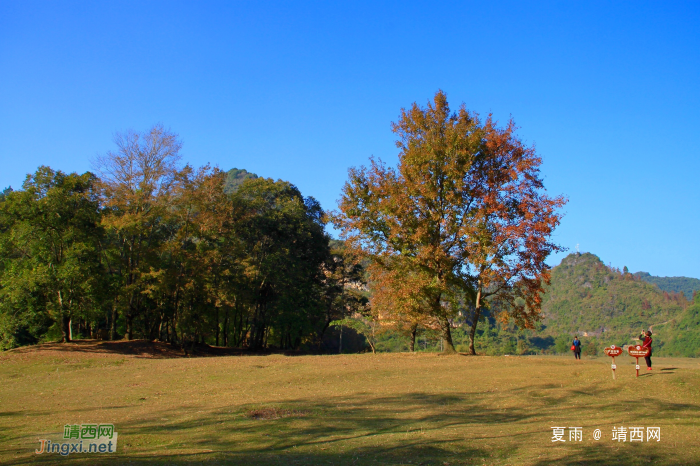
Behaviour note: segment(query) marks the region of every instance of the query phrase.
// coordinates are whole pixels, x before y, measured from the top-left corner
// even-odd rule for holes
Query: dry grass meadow
[[[655,358],[655,371],[635,379],[633,358],[618,357],[617,381],[611,378],[609,357],[575,360],[571,357],[497,357],[427,354],[368,354],[313,356],[249,356],[185,357],[167,347],[145,343],[80,342],[66,345],[52,344],[0,353],[0,464],[112,464],[301,465],[634,464],[700,464],[700,360]],[[33,454],[42,435],[62,433],[64,424],[113,423],[120,436],[116,455],[77,455]],[[612,442],[612,427],[661,427],[660,442]],[[582,427],[583,439],[579,442],[552,443],[552,426]],[[600,441],[592,438],[596,427],[603,432]]]

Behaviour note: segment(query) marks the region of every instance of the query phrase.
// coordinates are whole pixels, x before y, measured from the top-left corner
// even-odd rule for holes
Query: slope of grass
[[[473,464],[696,464],[700,459],[698,412],[700,408],[700,362],[692,359],[656,359],[654,372],[635,379],[632,357],[618,358],[617,381],[611,378],[608,358],[591,358],[581,361],[560,357],[473,357],[430,354],[373,354],[324,356],[230,356],[198,358],[156,357],[147,352],[132,354],[86,351],[84,342],[81,351],[70,351],[71,345],[13,350],[0,355],[0,464],[142,464],[379,465],[420,464],[450,465]],[[63,424],[114,423],[119,436],[118,452],[115,456],[73,455],[67,458],[33,453],[43,435],[63,433]],[[660,426],[661,442],[621,443],[611,441],[611,429],[620,426]],[[552,426],[583,427],[583,442],[552,443]],[[595,442],[592,436],[595,428],[602,430],[603,438]]]

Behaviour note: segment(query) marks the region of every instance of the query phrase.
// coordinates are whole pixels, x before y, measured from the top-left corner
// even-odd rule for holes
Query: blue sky
[[[426,103],[438,89],[444,90],[455,109],[460,103],[484,115],[490,112],[504,124],[512,115],[524,140],[535,145],[544,159],[543,172],[548,193],[569,196],[566,215],[554,239],[571,250],[591,251],[614,266],[647,271],[655,275],[700,277],[700,130],[700,4],[696,2],[428,2],[147,2],[40,2],[4,0],[0,7],[0,187],[19,187],[26,174],[45,164],[64,171],[89,171],[91,158],[113,148],[112,133],[129,129],[144,130],[159,121],[182,136],[184,160],[196,166],[209,162],[222,168],[245,168],[262,176],[289,180],[328,209],[334,208],[349,167],[365,164],[372,154],[394,165],[397,153],[389,124],[412,102]],[[559,264],[562,254],[550,258],[551,265]]]

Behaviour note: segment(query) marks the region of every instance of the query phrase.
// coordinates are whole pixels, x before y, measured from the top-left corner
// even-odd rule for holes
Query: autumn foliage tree
[[[141,133],[130,131],[116,134],[114,139],[117,149],[97,158],[95,165],[100,178],[101,198],[104,211],[103,224],[116,246],[108,260],[108,273],[118,285],[119,292],[116,298],[124,312],[128,340],[133,338],[133,321],[146,309],[144,303],[146,283],[143,276],[150,272],[157,257],[156,245],[167,232],[165,221],[172,198],[173,189],[182,144],[176,134],[164,129],[162,125],[155,125],[148,131]]]
[[[475,294],[471,308],[470,353],[475,354],[475,334],[484,304],[494,304],[502,321],[513,320],[520,328],[532,328],[539,318],[544,284],[549,284],[549,268],[544,261],[550,253],[563,249],[549,240],[561,217],[557,210],[567,202],[562,196],[551,198],[546,195],[538,170],[542,161],[533,148],[525,146],[515,134],[515,126],[512,119],[505,128],[498,128],[489,115],[481,129],[484,134],[478,166],[480,184],[475,213],[464,232],[471,239],[465,243],[469,259],[467,273]]]
[[[369,167],[351,168],[333,219],[350,248],[370,263],[368,270],[374,291],[373,303],[393,302],[386,308],[387,320],[432,321],[440,328],[446,351],[454,352],[451,334],[452,320],[464,306],[465,298],[472,303],[472,331],[476,326],[485,300],[501,301],[504,318],[510,317],[523,326],[531,326],[538,316],[542,283],[548,280],[545,257],[559,247],[547,240],[561,217],[556,211],[566,200],[546,197],[539,174],[540,158],[515,136],[513,122],[500,129],[490,116],[483,122],[462,105],[456,113],[451,113],[445,94],[440,90],[425,109],[414,103],[410,109],[402,109],[399,120],[391,126],[398,138],[399,162],[396,170],[373,158]]]
[[[406,261],[402,268],[401,261],[397,260],[393,263],[371,264],[369,268],[372,277],[371,286],[371,302],[370,309],[375,320],[390,324],[394,328],[409,338],[409,351],[414,352],[417,332],[419,327],[434,328],[438,323],[434,317],[425,312],[430,303],[426,300],[427,296],[420,292],[423,278],[420,273],[410,269],[410,262]]]

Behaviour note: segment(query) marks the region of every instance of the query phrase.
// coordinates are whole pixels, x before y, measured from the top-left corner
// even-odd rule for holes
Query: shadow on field
[[[625,413],[634,413],[635,419],[653,420],[658,412],[680,424],[690,425],[700,411],[700,402],[673,403],[660,398],[661,393],[650,391],[632,399],[612,396],[608,383],[567,384],[527,378],[523,385],[496,384],[454,387],[445,392],[420,391],[406,392],[385,391],[381,396],[368,385],[363,392],[323,397],[309,391],[285,402],[242,405],[235,402],[227,388],[222,388],[217,409],[196,398],[182,398],[170,404],[154,404],[115,426],[119,436],[118,454],[113,457],[37,455],[16,456],[12,464],[106,464],[143,465],[147,464],[316,465],[397,465],[538,464],[588,465],[689,464],[685,461],[673,461],[677,453],[659,449],[655,444],[616,444],[609,440],[595,444],[589,434],[595,428],[613,428],[598,421]],[[582,444],[568,443],[557,448],[551,444],[552,425],[579,425],[588,437]],[[17,451],[10,443],[20,443],[10,428],[0,431],[0,457],[11,457]],[[38,412],[17,410],[0,414],[27,424]],[[577,424],[568,423],[578,416],[592,398],[596,398],[595,415],[585,414]],[[108,407],[114,409],[150,405],[151,398],[142,402]],[[63,410],[82,413],[81,407]],[[569,378],[579,377],[573,371]]]
[[[449,436],[450,428],[486,423],[506,425],[527,417],[521,410],[472,409],[478,405],[479,397],[416,393],[404,396],[370,397],[359,395],[322,400],[302,399],[280,405],[232,405],[213,412],[201,412],[201,407],[179,406],[152,414],[147,418],[119,425],[119,456],[114,458],[76,456],[70,459],[70,463],[85,464],[232,464],[236,465],[277,464],[286,466],[295,464],[314,465],[328,464],[337,465],[372,464],[383,465],[416,464],[470,464],[490,457],[488,451],[466,445],[463,435]],[[259,419],[254,415],[265,408],[291,414],[273,419]],[[41,455],[19,464],[54,464],[58,457]],[[163,441],[163,448],[135,443],[152,435]],[[479,430],[473,429],[472,435],[478,438]],[[177,438],[174,444],[169,444],[168,438]],[[443,429],[442,434],[436,435],[434,431]]]
[[[688,463],[684,461],[676,462],[667,455],[662,456],[652,451],[654,446],[647,445],[645,449],[644,446],[639,444],[624,446],[630,448],[620,448],[616,449],[608,445],[600,444],[589,446],[581,446],[574,451],[562,457],[540,461],[533,463],[536,466],[560,465],[566,466],[583,465],[588,466],[631,465],[629,466],[657,464],[699,464],[700,462],[692,463]]]
[[[44,354],[69,356],[73,354],[106,354],[123,355],[155,359],[185,357],[184,351],[167,343],[155,342],[144,340],[135,340],[129,341],[123,340],[117,341],[75,340],[68,343],[47,343],[39,345],[21,347],[10,351],[8,354]]]
[[[204,412],[202,406],[175,406],[149,413],[147,417],[119,424],[119,454],[112,458],[82,455],[69,457],[72,464],[184,464],[281,465],[408,465],[512,464],[511,455],[528,464],[602,465],[673,464],[667,454],[662,458],[654,452],[654,444],[620,444],[605,442],[590,444],[567,444],[563,450],[551,451],[551,431],[536,422],[538,418],[560,419],[564,422],[571,417],[570,403],[573,392],[566,390],[555,396],[548,391],[557,386],[550,384],[535,384],[516,390],[503,389],[498,395],[504,400],[517,396],[529,402],[506,409],[494,408],[493,392],[454,394],[413,393],[394,396],[371,396],[362,393],[349,396],[336,396],[325,399],[303,398],[279,404],[230,405]],[[674,412],[673,417],[680,420],[693,419],[700,408],[697,404],[665,402],[651,397],[628,401],[614,400],[597,408],[601,411],[630,412],[650,420],[657,411]],[[56,464],[58,456],[43,455],[20,459],[16,464]],[[596,426],[589,420],[583,423],[584,433]],[[259,412],[275,412],[276,416],[259,416]],[[537,459],[541,452],[547,459]]]
[[[68,356],[77,354],[90,355],[115,355],[130,356],[138,358],[159,359],[187,358],[198,357],[245,356],[260,356],[274,354],[282,354],[286,356],[301,356],[316,353],[311,353],[299,351],[253,351],[245,349],[213,346],[198,344],[193,347],[186,345],[186,351],[181,347],[165,342],[145,340],[129,340],[106,341],[85,339],[83,340],[74,340],[68,343],[53,342],[37,345],[25,346],[7,351],[6,355],[25,354],[36,354],[58,356]]]

